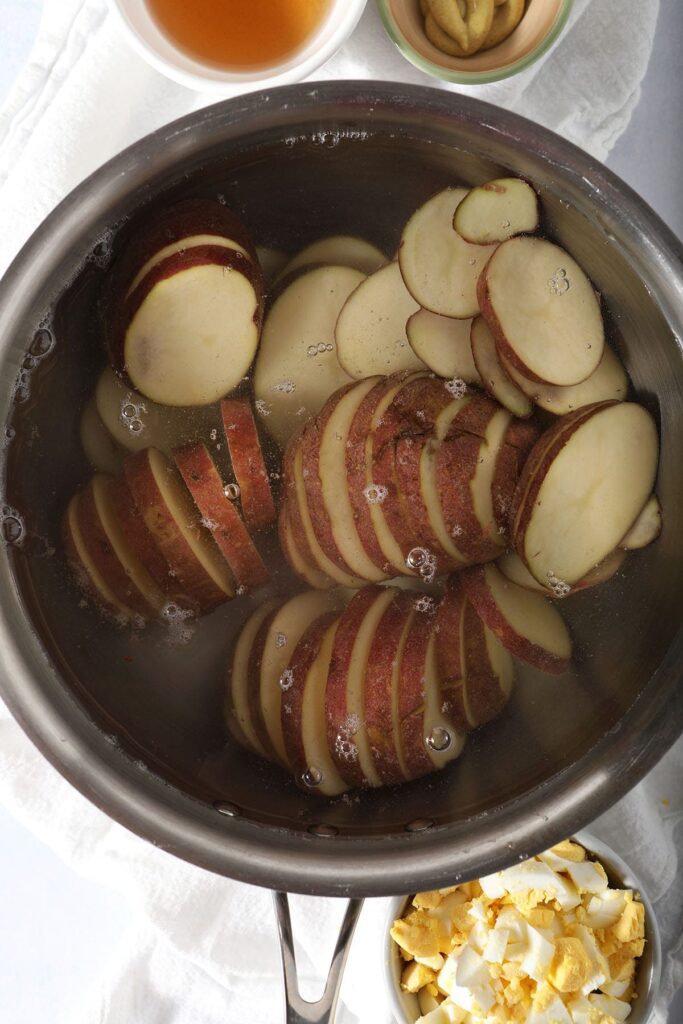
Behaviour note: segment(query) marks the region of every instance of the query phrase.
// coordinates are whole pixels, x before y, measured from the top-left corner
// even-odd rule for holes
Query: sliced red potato
[[[292,768],[296,781],[301,787],[330,797],[339,795],[350,788],[337,770],[328,750],[325,711],[325,695],[327,679],[339,618],[331,613],[318,617],[299,641],[289,666],[291,685],[283,695],[281,711],[282,732],[288,761]]]
[[[137,392],[121,377],[108,366],[98,379],[94,395],[94,400],[99,417],[114,441],[128,451],[139,451],[154,445],[169,455],[173,447],[189,439],[194,428],[188,424],[187,411],[159,405]]]
[[[346,454],[346,477],[348,484],[348,492],[358,533],[365,550],[377,568],[391,575],[412,571],[405,566],[405,558],[387,523],[383,510],[390,492],[374,480],[375,437],[394,399],[400,391],[416,375],[407,373],[383,379],[366,395],[358,409],[350,426]]]
[[[224,399],[221,404],[221,415],[235,479],[239,489],[240,502],[245,522],[250,529],[258,530],[274,523],[278,518],[262,447],[249,399],[245,397]]]
[[[471,245],[452,229],[455,210],[467,194],[467,189],[449,188],[432,197],[414,213],[404,228],[399,249],[399,264],[407,289],[420,306],[437,314],[462,319],[472,318],[480,311],[477,296],[477,281],[495,246]]]
[[[265,721],[261,699],[261,666],[271,622],[280,609],[276,608],[262,622],[251,646],[247,667],[248,687],[247,696],[249,717],[255,733],[269,760],[277,761],[287,767],[281,762],[272,741]]]
[[[371,751],[377,772],[384,784],[398,784],[406,779],[398,741],[399,721],[398,715],[400,666],[411,623],[415,615],[417,595],[403,591],[396,590],[375,631],[367,662],[364,699],[364,718]]]
[[[510,697],[514,679],[514,666],[510,653],[481,618],[469,600],[464,601],[461,623],[461,642],[464,671],[463,695],[465,712],[469,728],[476,728],[490,721],[500,713]]]
[[[282,551],[288,563],[298,576],[315,589],[326,589],[333,585],[331,580],[311,563],[306,558],[296,543],[289,515],[289,505],[285,504],[281,511],[278,522],[278,534]]]
[[[291,464],[291,480],[298,518],[292,518],[295,540],[299,547],[310,551],[314,566],[338,585],[353,588],[361,586],[364,581],[359,577],[351,575],[333,562],[324,552],[319,542],[308,503],[306,488],[306,481],[303,474],[303,458],[301,444],[298,443]],[[304,544],[300,543],[300,536]]]
[[[80,494],[77,511],[77,516],[81,539],[90,561],[120,604],[143,618],[149,618],[162,607],[164,600],[159,590],[140,564],[127,544],[107,497],[109,484],[113,482],[111,478],[96,475]]]
[[[365,682],[369,655],[377,628],[394,595],[391,588],[369,586],[360,590],[354,595],[341,617],[335,638],[326,688],[326,717],[328,746],[334,762],[341,776],[355,786],[380,786],[382,782],[374,762],[365,720]]]
[[[423,364],[410,346],[406,332],[406,322],[419,308],[404,285],[398,263],[392,262],[369,276],[350,294],[339,315],[335,330],[338,359],[351,378],[362,379],[376,374],[388,375],[395,372],[424,368]]]
[[[236,505],[226,493],[226,488],[213,459],[205,445],[199,441],[176,449],[173,458],[200,514],[202,525],[208,530],[228,564],[238,586],[242,590],[252,589],[269,579],[269,574]]]
[[[312,447],[312,461],[306,482],[309,501],[318,491],[322,506],[320,519],[328,520],[334,546],[351,573],[372,583],[385,579],[389,574],[377,567],[365,551],[356,527],[348,486],[340,485],[346,478],[346,458],[350,427],[361,403],[380,378],[373,377],[351,386],[326,404],[318,418],[317,428],[314,435],[316,443]],[[304,448],[304,463],[306,466],[306,453]]]
[[[342,604],[338,594],[330,592],[307,591],[286,601],[263,625],[263,645],[260,653],[258,695],[261,717],[267,733],[269,742],[278,760],[291,771],[282,731],[282,706],[283,696],[288,690],[292,680],[290,662],[302,637],[318,616],[341,610]]]
[[[169,565],[139,511],[124,475],[114,479],[110,489],[110,496],[113,512],[136,557],[165,595],[171,598],[182,597],[179,593],[180,585],[177,579],[172,575]]]
[[[98,412],[94,397],[91,397],[84,408],[80,423],[80,436],[83,449],[86,456],[93,468],[97,471],[115,475],[121,471],[126,452],[114,439],[105,426]]]
[[[83,538],[79,520],[79,504],[81,495],[77,494],[72,497],[66,510],[62,524],[62,537],[68,562],[78,584],[103,610],[125,621],[135,620],[139,617],[133,609],[120,601],[91,558]]]
[[[496,564],[502,574],[513,583],[530,590],[543,594],[549,598],[563,598],[580,591],[602,584],[611,578],[619,570],[627,553],[618,547],[581,580],[570,588],[561,582],[556,583],[554,588],[544,586],[533,577],[519,556],[514,552],[509,552],[497,560]]]
[[[149,272],[169,257],[184,253],[188,250],[199,247],[208,246],[229,249],[250,259],[250,253],[241,245],[230,238],[225,238],[219,235],[209,234],[194,234],[180,239],[162,247],[143,265],[129,286],[125,297],[128,298],[142,282]]]
[[[473,567],[463,572],[461,579],[466,594],[478,615],[511,654],[545,672],[561,675],[568,667],[571,654],[571,642],[567,628],[554,606],[538,594],[512,583],[493,565]]]
[[[530,420],[524,421],[513,418],[505,434],[503,443],[497,454],[491,488],[491,495],[493,503],[493,513],[499,536],[504,538],[506,543],[510,532],[511,518],[516,488],[528,454],[539,437],[540,428]]]
[[[426,569],[425,574],[428,579],[468,563],[449,536],[442,519],[436,484],[435,459],[436,442],[427,435],[397,437],[395,444],[394,459],[398,498],[410,533],[405,542],[415,541],[413,547],[424,553],[423,565],[427,558],[433,560],[433,570]]]
[[[600,363],[596,369],[585,381],[573,386],[559,387],[528,380],[505,358],[501,356],[501,361],[507,373],[517,385],[536,405],[556,415],[561,416],[597,402],[614,400],[623,401],[627,396],[629,385],[628,377],[624,368],[617,356],[606,344]]]
[[[351,379],[340,363],[336,353],[335,326],[341,309],[349,295],[364,279],[364,275],[352,268],[336,266],[317,267],[301,274],[279,294],[265,318],[254,374],[255,406],[269,432],[283,448],[296,429],[311,416],[318,412],[329,396]]]
[[[513,519],[513,540],[515,548],[535,578],[544,584],[561,582],[571,586],[580,580],[618,545],[633,525],[652,491],[658,463],[658,439],[655,424],[645,409],[634,403],[604,403],[580,411],[565,428],[554,431],[555,441],[549,446],[542,435],[528,459],[535,468],[526,480],[520,478]],[[541,454],[534,458],[537,447]]]
[[[520,418],[528,418],[533,413],[533,404],[526,395],[513,381],[504,368],[498,356],[496,342],[486,322],[481,315],[472,320],[470,337],[472,356],[484,388],[489,394],[514,415]]]
[[[604,345],[604,329],[599,301],[590,280],[572,257],[560,247],[544,239],[523,236],[510,239],[499,246],[486,265],[478,284],[479,304],[502,355],[522,374],[531,380],[562,386],[578,384],[590,376],[601,362]]]
[[[236,386],[251,365],[259,340],[263,288],[260,270],[256,264],[235,249],[218,246],[198,246],[168,257],[151,269],[127,299],[120,315],[119,329],[110,335],[112,361],[116,369],[124,371],[134,387],[147,397],[163,405],[178,406],[204,406],[216,401]]]
[[[499,178],[472,189],[457,207],[453,221],[453,228],[462,238],[471,243],[483,245],[502,242],[515,235],[537,231],[539,221],[539,207],[537,195],[528,183],[518,178]]]
[[[208,530],[202,524],[191,497],[174,466],[158,450],[151,448],[128,457],[124,467],[125,477],[140,515],[178,582],[178,588],[203,611],[207,611],[235,595],[235,586],[229,567]]]
[[[407,320],[406,331],[409,342],[415,354],[430,370],[444,378],[462,380],[468,383],[479,383],[480,377],[474,362],[470,345],[470,319],[459,320],[437,314],[421,308]]]
[[[645,505],[632,527],[620,543],[620,547],[628,550],[639,549],[647,546],[656,540],[662,529],[662,516],[660,504],[656,495],[652,495]]]
[[[269,601],[260,605],[253,613],[242,628],[237,638],[228,670],[225,706],[224,708],[227,725],[234,737],[241,743],[260,756],[268,759],[270,755],[260,741],[253,725],[250,710],[250,693],[255,683],[248,674],[248,667],[254,642],[266,618],[271,615],[277,606],[277,601]]]
[[[365,275],[370,275],[388,262],[387,256],[374,245],[359,237],[350,235],[335,235],[322,238],[308,245],[289,261],[279,275],[282,279],[294,271],[306,266],[323,264],[349,267],[357,270]]]

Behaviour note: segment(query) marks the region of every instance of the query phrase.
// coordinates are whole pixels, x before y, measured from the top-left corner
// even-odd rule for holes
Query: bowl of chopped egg
[[[626,863],[609,847],[584,831],[534,857],[477,880],[394,900],[389,913],[386,965],[387,982],[394,1016],[399,1024],[613,1024],[645,1024],[650,1015],[659,985],[661,954],[657,923],[645,890]]]

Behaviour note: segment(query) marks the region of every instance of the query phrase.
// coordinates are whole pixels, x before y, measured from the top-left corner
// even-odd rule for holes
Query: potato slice
[[[124,467],[125,476],[139,513],[177,580],[179,588],[204,612],[234,596],[235,589],[233,578],[226,561],[221,554],[209,532],[202,524],[191,497],[177,471],[161,452],[152,448],[128,457]]]
[[[266,316],[254,372],[255,408],[269,432],[283,448],[296,429],[311,416],[318,412],[329,396],[352,379],[340,363],[336,353],[335,328],[339,313],[347,298],[364,279],[364,275],[351,267],[329,266],[310,270],[295,279],[279,294]]]
[[[553,605],[538,594],[512,583],[494,566],[489,564],[464,570],[461,579],[467,597],[482,620],[511,654],[546,672],[562,674],[568,666],[571,655],[571,642],[567,628]]]
[[[480,378],[472,356],[470,341],[470,331],[471,319],[460,320],[443,316],[421,308],[408,319],[406,326],[406,332],[411,346],[416,355],[430,370],[444,378],[462,380],[468,383],[480,383]]]
[[[371,646],[379,623],[394,596],[392,588],[370,586],[357,591],[342,615],[335,638],[326,688],[326,715],[328,748],[340,774],[355,786],[380,786],[382,782],[374,763],[364,715],[366,673]]]
[[[398,712],[398,692],[400,665],[411,622],[416,613],[415,604],[418,596],[404,591],[396,590],[392,599],[377,627],[370,650],[366,671],[364,705],[364,717],[371,751],[376,769],[383,784],[398,784],[406,779],[400,748]]]
[[[121,471],[126,452],[115,440],[105,426],[98,412],[94,396],[88,400],[81,417],[80,426],[80,433],[81,443],[85,454],[91,465],[96,471],[116,475]]]
[[[282,280],[293,272],[307,266],[323,264],[349,267],[357,270],[365,275],[370,275],[388,262],[387,256],[374,245],[359,237],[350,235],[335,235],[321,238],[305,247],[287,263],[279,275]]]
[[[612,349],[605,345],[600,363],[594,372],[581,383],[571,386],[559,387],[526,379],[505,357],[501,357],[502,365],[515,384],[539,407],[558,416],[562,416],[588,405],[598,402],[615,400],[622,401],[626,398],[629,386],[628,376],[622,364]]]
[[[600,363],[604,346],[604,328],[598,299],[590,281],[576,262],[564,249],[544,239],[523,236],[510,239],[500,245],[487,264],[478,283],[478,294],[481,310],[494,336],[500,351],[518,371],[531,380],[564,386],[578,384],[592,374]]]
[[[318,616],[340,609],[342,605],[338,593],[331,592],[307,591],[290,599],[276,611],[271,619],[264,621],[264,635],[258,675],[258,697],[262,719],[271,745],[279,761],[292,771],[292,766],[288,758],[282,730],[282,700],[289,687],[291,677],[287,672],[301,639]]]
[[[533,449],[530,458],[537,466],[516,502],[513,530],[513,545],[535,578],[542,583],[558,581],[571,586],[581,579],[616,547],[634,524],[652,491],[658,463],[658,440],[655,424],[645,409],[634,403],[606,403],[581,411],[567,429],[557,432],[555,442],[548,447],[543,435],[536,444],[542,455],[535,460]]]
[[[393,261],[365,279],[349,297],[339,315],[335,333],[339,361],[350,376],[357,379],[379,374],[388,375],[399,371],[423,368],[423,364],[410,347],[406,332],[406,321],[419,307],[405,287],[398,264]]]
[[[509,552],[497,560],[496,564],[501,573],[512,582],[527,589],[540,593],[549,598],[565,598],[569,592],[574,593],[596,586],[608,581],[621,568],[627,552],[618,547],[568,591],[566,585],[556,583],[555,588],[544,586],[535,579],[515,552]]]
[[[228,564],[240,591],[253,589],[269,579],[269,573],[243,521],[238,508],[226,493],[226,488],[213,459],[205,445],[199,441],[174,450],[174,461],[200,513],[202,525],[208,530]]]
[[[248,258],[232,249],[218,246],[198,246],[167,258],[150,270],[128,299],[121,317],[122,327],[113,354],[114,366],[124,370],[134,387],[147,397],[163,405],[178,406],[205,406],[217,400],[236,387],[251,365],[258,345],[261,321],[262,283],[260,268]]]
[[[252,687],[252,682],[248,674],[248,667],[253,644],[266,618],[273,613],[278,604],[278,601],[267,601],[260,605],[253,613],[242,628],[236,642],[228,670],[224,714],[229,730],[238,741],[263,758],[269,759],[270,755],[260,741],[253,726],[249,704],[249,693]]]
[[[340,486],[340,481],[345,481],[347,445],[351,424],[363,400],[380,378],[372,377],[353,386],[335,401],[327,404],[319,417],[316,467],[309,474],[306,481],[309,495],[319,488],[325,512],[329,521],[335,545],[352,574],[372,582],[376,582],[388,578],[389,573],[377,568],[364,549],[355,522],[348,486]]]
[[[327,589],[332,585],[332,581],[309,562],[300,549],[296,542],[289,514],[289,508],[286,504],[281,511],[278,523],[278,534],[282,551],[287,561],[294,571],[314,589]]]
[[[521,389],[515,384],[505,370],[498,356],[495,340],[486,322],[481,315],[471,321],[471,349],[475,365],[485,389],[489,394],[514,415],[520,418],[529,418],[533,411],[533,404]]]
[[[449,188],[432,197],[411,216],[403,231],[399,251],[399,264],[407,289],[420,306],[435,313],[461,319],[471,318],[480,311],[477,295],[477,280],[496,246],[482,246],[469,244],[453,230],[453,217],[458,206],[467,194],[467,189]]]
[[[75,494],[70,501],[62,522],[62,537],[68,562],[78,584],[105,611],[126,622],[137,618],[137,612],[119,599],[92,559],[84,541],[79,520],[79,505],[81,494]]]
[[[465,599],[461,621],[461,642],[463,663],[463,703],[469,729],[476,728],[494,719],[503,709],[511,694],[514,678],[514,666],[511,655],[495,634],[481,618],[469,600]]]
[[[660,534],[662,526],[662,518],[661,507],[656,495],[652,495],[645,505],[632,527],[620,543],[621,548],[629,550],[640,549],[654,542]]]
[[[348,790],[349,786],[339,773],[330,755],[327,745],[325,710],[325,691],[334,641],[340,618],[330,613],[321,616],[311,625],[298,644],[290,665],[291,685],[283,695],[281,711],[282,715],[282,731],[288,759],[299,786],[326,796],[336,796]]]
[[[473,188],[458,206],[454,214],[453,226],[456,232],[468,242],[485,245],[502,242],[516,234],[536,232],[539,222],[539,210],[538,199],[534,190],[526,181],[518,178],[499,178]]]
[[[277,514],[262,447],[249,399],[245,397],[224,399],[221,404],[221,417],[236,483],[240,490],[239,498],[245,522],[250,529],[259,530],[275,522]]]
[[[169,455],[173,447],[191,438],[197,426],[188,422],[188,411],[160,405],[139,393],[108,366],[100,375],[95,389],[94,400],[99,417],[114,441],[128,451],[135,452],[151,446],[158,448]]]
[[[228,249],[237,252],[250,259],[250,254],[242,245],[231,239],[219,235],[207,234],[197,234],[181,238],[176,241],[162,247],[142,266],[130,285],[126,294],[127,299],[144,279],[149,272],[169,257],[184,252],[189,249],[201,246],[211,246]]]
[[[118,603],[144,618],[149,618],[162,607],[164,601],[160,591],[141,566],[128,546],[108,500],[108,487],[114,479],[98,475],[93,478],[80,494],[77,515],[81,538],[90,561],[111,592],[116,596]]]

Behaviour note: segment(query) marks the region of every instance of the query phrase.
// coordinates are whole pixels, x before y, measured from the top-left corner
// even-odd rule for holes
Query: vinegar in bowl
[[[184,0],[148,0],[149,9],[158,26],[174,45],[194,59],[206,64],[225,69],[233,68],[248,69],[276,64],[295,54],[307,43],[330,9],[330,0],[198,0],[190,5]]]

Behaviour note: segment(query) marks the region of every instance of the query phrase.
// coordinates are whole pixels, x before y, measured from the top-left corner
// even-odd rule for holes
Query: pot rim
[[[518,857],[528,857],[574,832],[613,803],[644,776],[683,730],[683,688],[679,685],[683,658],[683,628],[679,631],[654,675],[619,723],[580,759],[528,793],[463,822],[381,837],[308,834],[248,821],[195,799],[149,773],[141,773],[132,758],[115,748],[66,687],[37,636],[15,582],[10,550],[4,545],[0,552],[0,692],[20,725],[47,759],[82,793],[115,820],[156,845],[202,867],[245,882],[309,894],[377,896],[439,887],[496,870]],[[591,192],[594,214],[606,232],[615,231],[625,252],[647,251],[651,276],[646,281],[679,341],[683,330],[683,248],[671,232],[638,196],[606,168],[560,137],[518,116],[485,103],[432,88],[360,81],[299,84],[227,100],[171,123],[124,150],[83,182],[50,214],[25,245],[0,284],[0,336],[7,339],[32,310],[41,309],[54,269],[79,235],[91,228],[93,236],[109,223],[122,193],[130,205],[149,194],[148,185],[199,151],[211,156],[219,142],[257,131],[264,118],[285,129],[296,111],[296,123],[324,118],[326,103],[355,118],[361,113],[378,121],[384,112],[398,117],[431,118],[430,130],[457,125],[467,129],[478,152],[485,155],[495,139],[523,148],[572,197]],[[11,381],[0,384],[0,412],[6,420],[10,406]],[[3,379],[9,374],[6,351]]]

